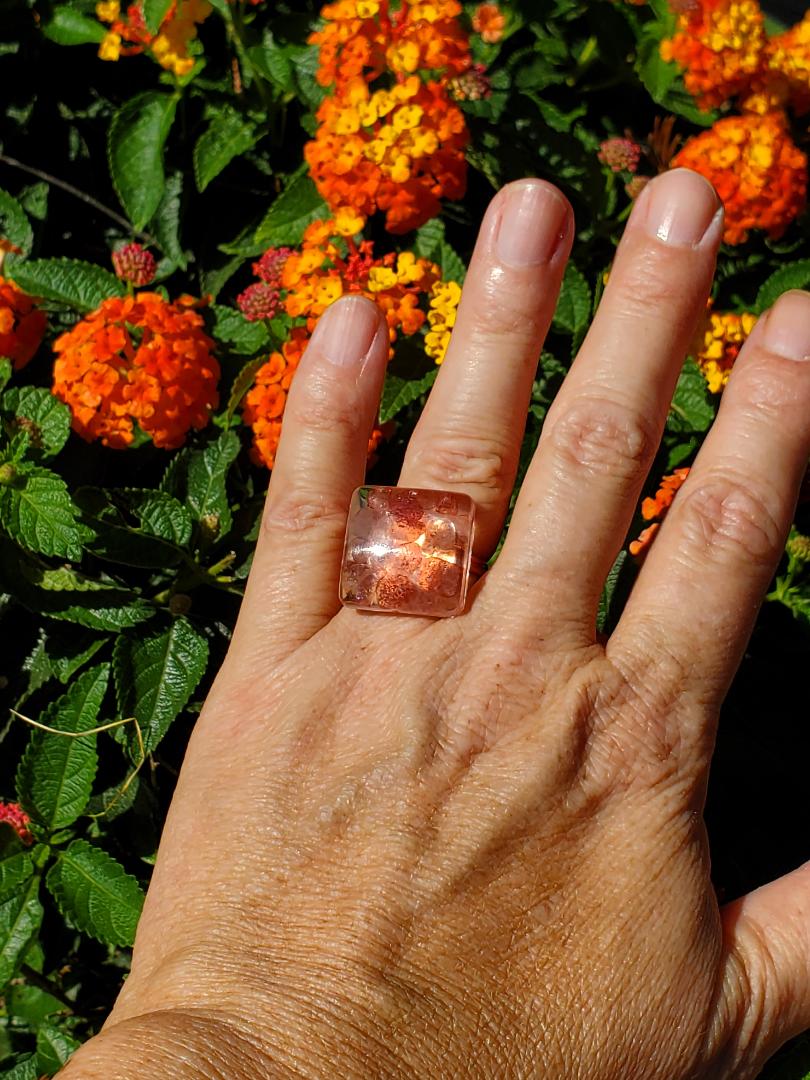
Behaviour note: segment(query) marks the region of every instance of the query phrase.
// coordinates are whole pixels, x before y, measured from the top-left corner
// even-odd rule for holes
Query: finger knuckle
[[[441,436],[433,436],[429,443],[417,449],[412,462],[413,471],[423,478],[425,483],[446,484],[463,487],[476,487],[485,498],[487,492],[498,496],[510,485],[513,465],[508,451],[490,436],[471,434],[459,435],[449,432]]]
[[[359,432],[364,422],[363,410],[359,408],[356,395],[345,385],[334,380],[311,375],[296,386],[296,393],[291,396],[287,411],[287,422],[292,419],[295,424],[317,433],[326,433],[341,430],[353,435]]]
[[[635,479],[641,470],[647,466],[655,450],[656,438],[649,423],[632,408],[604,400],[580,399],[559,415],[550,431],[549,438],[552,446],[564,465],[573,465],[578,469],[594,475],[607,475],[628,481]]]
[[[716,558],[748,561],[758,565],[769,565],[782,546],[782,526],[769,498],[763,491],[742,478],[714,476],[692,490],[684,489],[680,512],[687,541],[692,549]]]
[[[297,540],[304,540],[311,529],[316,531],[320,537],[326,533],[339,537],[345,532],[347,513],[346,501],[324,493],[299,490],[292,490],[270,495],[262,521],[262,532],[272,538],[294,533]]]
[[[538,306],[533,294],[529,296],[524,288],[510,289],[501,275],[491,274],[472,298],[473,306],[473,318],[470,324],[470,335],[474,345],[488,346],[506,339],[535,344],[541,336],[542,331]]]
[[[684,288],[683,277],[675,272],[673,262],[682,253],[648,249],[634,257],[630,264],[625,264],[615,278],[617,305],[622,317],[633,319],[640,317],[659,316],[661,311],[681,310],[686,292]]]

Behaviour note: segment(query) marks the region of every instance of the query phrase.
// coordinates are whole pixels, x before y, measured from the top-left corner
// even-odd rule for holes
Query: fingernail
[[[537,181],[514,185],[506,194],[496,238],[496,250],[499,257],[506,263],[516,267],[525,267],[539,265],[550,261],[564,239],[568,228],[569,208],[561,195],[547,185]]]
[[[699,174],[687,169],[676,169],[661,175],[648,184],[637,201],[636,208],[640,215],[643,226],[648,235],[674,246],[693,246],[700,242],[715,222],[719,224],[722,219],[722,206],[711,184]]]
[[[360,296],[347,296],[339,299],[324,311],[317,324],[311,342],[330,362],[340,367],[360,366],[370,350],[380,324],[380,317],[377,307],[370,301]]]
[[[781,296],[766,317],[762,343],[768,351],[792,360],[810,360],[810,293],[794,290]]]

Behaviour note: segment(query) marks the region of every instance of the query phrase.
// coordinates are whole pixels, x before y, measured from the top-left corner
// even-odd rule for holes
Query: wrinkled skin
[[[463,616],[438,620],[338,610],[336,584],[349,493],[362,480],[366,442],[384,373],[388,341],[379,313],[367,300],[343,299],[323,317],[294,382],[257,554],[234,641],[190,742],[138,934],[132,973],[102,1034],[83,1047],[62,1074],[66,1080],[319,1078],[750,1078],[783,1041],[810,1024],[810,869],[803,868],[721,910],[714,896],[701,811],[718,710],[781,552],[810,448],[810,339],[810,296],[789,293],[757,324],[737,363],[715,426],[652,547],[615,634],[600,642],[594,628],[599,592],[625,534],[661,434],[674,383],[708,292],[723,221],[715,195],[702,179],[681,169],[655,180],[636,204],[593,327],[548,417],[499,558],[474,588]],[[478,506],[477,556],[490,557],[506,517],[532,378],[572,239],[571,210],[554,187],[523,180],[497,194],[484,220],[447,359],[407,452],[402,484],[470,493]]]

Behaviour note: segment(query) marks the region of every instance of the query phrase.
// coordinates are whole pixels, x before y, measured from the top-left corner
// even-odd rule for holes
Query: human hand
[[[622,544],[661,433],[688,341],[706,300],[723,223],[716,196],[698,175],[679,170],[652,181],[636,203],[591,331],[549,414],[499,559],[473,589],[466,614],[440,621],[338,610],[337,583],[347,503],[362,474],[387,356],[386,324],[363,298],[342,299],[324,315],[294,381],[256,557],[233,644],[190,742],[137,937],[133,969],[104,1032],[81,1049],[63,1072],[64,1079],[308,1077],[753,1078],[780,1043],[810,1024],[810,867],[718,910],[701,813],[717,714],[781,551],[810,449],[810,350],[810,297],[789,293],[759,322],[737,360],[717,421],[650,552],[620,622],[605,646],[596,640],[595,613],[606,574]],[[541,181],[519,181],[496,195],[482,225],[449,353],[407,451],[401,485],[468,492],[477,504],[476,554],[486,560],[497,544],[509,502],[532,381],[574,232],[570,209],[559,192]]]

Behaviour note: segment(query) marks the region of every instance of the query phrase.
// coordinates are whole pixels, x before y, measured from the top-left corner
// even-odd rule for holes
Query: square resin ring
[[[379,486],[362,486],[353,493],[349,510],[340,581],[340,598],[343,604],[367,610],[442,617],[457,615],[464,610],[470,571],[475,507],[471,497],[461,493]]]

